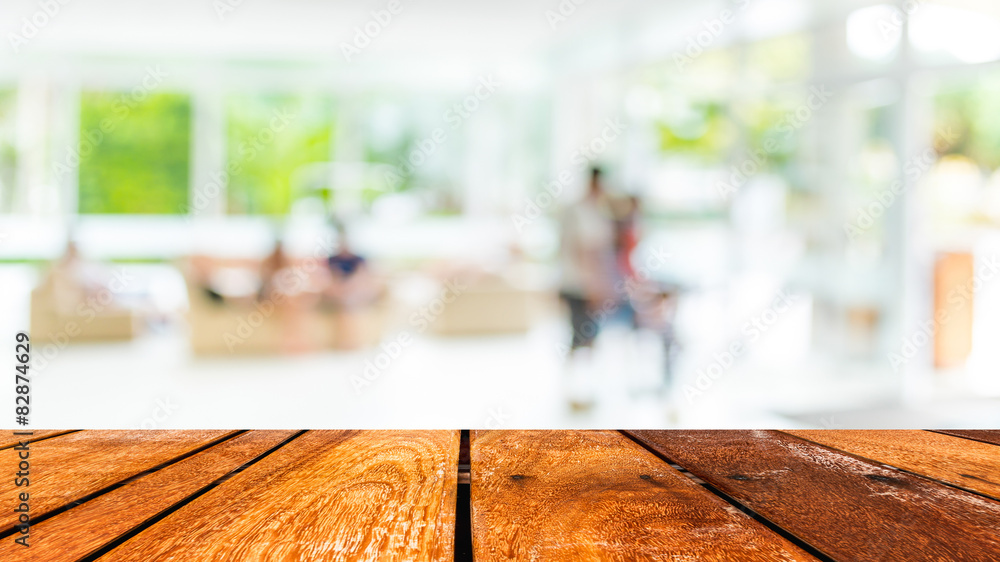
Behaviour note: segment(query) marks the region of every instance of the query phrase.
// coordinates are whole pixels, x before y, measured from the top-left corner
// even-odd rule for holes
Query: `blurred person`
[[[642,330],[655,334],[660,343],[663,352],[662,375],[660,390],[669,393],[673,377],[672,372],[674,360],[677,350],[674,325],[678,296],[678,287],[665,285],[651,278],[649,271],[639,274],[634,265],[634,255],[642,239],[642,199],[634,194],[622,199],[615,223],[616,233],[616,261],[618,276],[616,284],[616,295],[619,299],[619,307],[615,312],[614,318],[624,323],[635,332]]]
[[[347,228],[344,223],[338,222],[335,226],[337,232],[338,246],[337,251],[328,257],[327,262],[329,276],[326,286],[323,291],[324,299],[338,311],[337,320],[338,344],[344,348],[356,348],[363,345],[363,325],[366,314],[384,294],[385,288],[374,275],[366,258],[353,250]]]
[[[336,253],[331,254],[327,260],[330,277],[329,283],[324,292],[326,296],[341,308],[349,309],[370,304],[380,296],[381,288],[375,279],[366,258],[356,253],[352,248],[346,226],[339,222],[336,226],[338,241],[338,248]]]
[[[635,279],[635,271],[631,261],[633,253],[638,246],[641,238],[641,220],[642,206],[641,199],[636,195],[630,195],[624,198],[624,207],[615,222],[616,246],[616,257],[619,268],[623,273],[623,277],[630,279]]]
[[[47,326],[64,333],[70,319],[78,319],[77,328],[88,331],[85,339],[115,340],[130,339],[142,329],[151,325],[162,326],[168,319],[161,309],[156,307],[142,281],[135,281],[136,277],[124,267],[115,267],[110,264],[84,258],[72,236],[69,236],[62,256],[55,260],[31,295],[31,314],[32,328],[44,332]]]
[[[276,237],[271,251],[263,258],[224,258],[208,256],[191,256],[187,261],[186,273],[192,294],[191,307],[192,323],[200,324],[198,348],[214,353],[218,342],[223,340],[231,353],[233,348],[224,336],[238,333],[241,345],[249,335],[244,334],[247,324],[256,334],[254,344],[248,347],[288,353],[312,351],[326,346],[326,330],[316,328],[322,316],[315,313],[326,284],[324,256],[312,262],[290,255],[284,242]]]
[[[661,284],[654,282],[647,282],[637,285],[632,293],[632,301],[634,306],[636,327],[656,334],[661,344],[663,357],[661,390],[669,394],[673,381],[673,367],[678,348],[675,333],[675,320],[680,288],[676,286]]]
[[[101,310],[140,310],[148,313],[148,303],[143,300],[134,298],[136,294],[134,289],[127,294],[126,282],[108,265],[83,258],[75,241],[70,236],[63,255],[54,262],[43,283],[49,283],[53,291],[53,299],[57,310],[66,315],[76,315],[80,307],[86,303],[86,307],[95,307]]]
[[[595,167],[591,169],[587,192],[581,200],[567,207],[561,217],[560,234],[560,297],[568,305],[572,335],[568,364],[578,378],[582,372],[584,378],[577,381],[585,384],[592,361],[592,347],[599,332],[604,308],[613,295],[615,265],[615,229],[611,211],[603,183],[603,174],[601,168]],[[585,395],[570,397],[570,405],[575,409],[586,409],[592,405],[592,399]]]
[[[260,288],[257,294],[257,300],[262,301],[275,298],[279,293],[287,295],[291,290],[290,283],[284,282],[285,272],[290,269],[292,265],[281,240],[277,239],[271,253],[261,261],[259,269]]]
[[[52,283],[57,307],[65,313],[73,313],[78,305],[98,295],[106,285],[107,272],[98,264],[90,262],[82,258],[75,242],[71,238],[67,243],[63,255],[54,262],[49,272],[50,279]]]
[[[615,267],[614,289],[615,309],[612,316],[634,330],[638,327],[635,309],[631,298],[635,288],[644,281],[637,276],[632,260],[641,238],[641,199],[635,195],[625,196],[620,202],[614,222],[615,234]]]
[[[272,304],[282,327],[281,349],[287,353],[298,353],[312,350],[308,318],[309,312],[319,301],[320,289],[313,277],[305,274],[305,268],[300,267],[288,254],[282,241],[277,239],[272,251],[260,264],[261,287],[257,295],[258,302],[266,301]]]

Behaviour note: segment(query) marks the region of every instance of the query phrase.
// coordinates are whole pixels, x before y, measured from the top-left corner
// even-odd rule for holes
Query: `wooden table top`
[[[675,560],[1000,561],[1000,431],[851,431],[473,431],[465,438],[457,431],[36,431],[25,453],[14,436],[0,437],[0,466],[10,467],[11,477],[0,480],[0,560],[32,561],[461,560]],[[18,494],[29,492],[29,533],[18,528]],[[13,472],[27,454],[31,483],[17,487]]]

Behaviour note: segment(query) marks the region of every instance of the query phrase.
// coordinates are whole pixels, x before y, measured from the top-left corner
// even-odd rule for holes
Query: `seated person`
[[[338,251],[330,256],[327,260],[330,276],[328,285],[325,291],[325,296],[339,308],[351,309],[370,304],[377,300],[381,294],[382,290],[373,275],[366,259],[352,251],[345,226],[339,223],[337,227],[338,239]]]
[[[89,261],[81,257],[76,243],[71,240],[67,242],[65,253],[52,266],[49,276],[54,292],[54,299],[56,307],[62,314],[73,315],[81,303],[97,301],[102,308],[121,308],[121,293],[126,287],[117,287],[112,283],[114,276],[109,268],[101,264]]]
[[[260,278],[260,288],[257,295],[257,301],[273,299],[279,294],[289,294],[293,288],[288,281],[286,272],[291,265],[280,238],[275,243],[271,253],[261,261],[259,274]]]
[[[270,254],[260,260],[215,258],[207,256],[192,256],[187,262],[187,274],[193,284],[212,302],[222,305],[249,307],[266,300],[281,302],[299,297],[303,293],[318,293],[311,279],[305,279],[295,270],[293,261],[287,254],[281,241],[277,239]]]
[[[371,321],[371,309],[384,293],[385,289],[372,272],[367,260],[363,257],[353,252],[344,225],[337,224],[339,250],[327,258],[328,270],[328,283],[324,292],[325,300],[340,312],[336,316],[336,347],[343,349],[356,349],[362,347],[366,340],[365,334]]]
[[[276,319],[281,322],[282,332],[281,350],[287,353],[298,353],[312,350],[309,334],[309,312],[316,303],[317,292],[310,276],[303,275],[304,270],[296,267],[293,260],[286,252],[281,239],[275,241],[274,249],[260,264],[260,290],[257,296],[259,302],[270,301],[274,306]]]
[[[301,308],[312,308],[321,297],[327,283],[325,275],[319,274],[307,263],[289,256],[285,250],[282,242],[277,240],[273,250],[261,263],[259,271],[260,281],[260,289],[257,295],[257,301],[271,300],[278,304],[292,305]]]
[[[39,341],[67,341],[70,337],[93,341],[131,339],[142,327],[142,321],[151,319],[158,311],[150,299],[143,279],[126,271],[124,267],[116,267],[81,257],[76,244],[70,239],[63,255],[54,262],[31,293],[30,304],[30,319],[32,331],[37,333]]]

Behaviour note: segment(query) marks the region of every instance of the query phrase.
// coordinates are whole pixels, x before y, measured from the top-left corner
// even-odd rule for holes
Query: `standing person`
[[[561,282],[560,296],[568,304],[572,336],[569,359],[571,367],[578,370],[590,368],[592,347],[600,328],[595,312],[603,308],[605,303],[613,294],[613,281],[615,268],[615,229],[603,184],[602,171],[596,167],[591,170],[589,184],[584,198],[566,209],[561,221],[560,252]],[[576,409],[586,409],[591,405],[588,396],[581,399],[571,398],[570,405]]]
[[[641,238],[641,201],[637,195],[630,195],[623,200],[621,209],[614,221],[615,235],[615,262],[616,266],[615,293],[616,304],[615,317],[623,322],[630,328],[634,330],[638,328],[635,309],[632,302],[634,290],[638,287],[641,281],[638,277],[632,262],[632,257],[638,246]]]
[[[635,279],[635,271],[631,261],[632,255],[638,246],[641,238],[641,199],[636,195],[630,195],[625,200],[625,207],[622,214],[616,221],[616,244],[617,262],[623,277],[628,280]]]

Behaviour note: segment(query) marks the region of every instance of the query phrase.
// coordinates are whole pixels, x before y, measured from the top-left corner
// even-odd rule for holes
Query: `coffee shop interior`
[[[0,332],[8,343],[25,330],[32,340],[33,412],[36,427],[161,428],[199,427],[426,428],[998,427],[1000,417],[1000,4],[984,0],[831,1],[811,0],[454,2],[446,0],[292,1],[10,0],[0,7]]]

